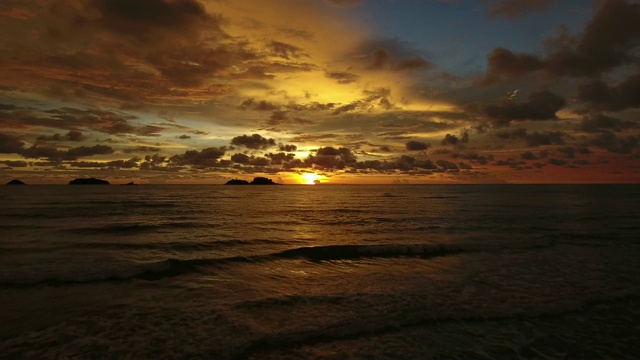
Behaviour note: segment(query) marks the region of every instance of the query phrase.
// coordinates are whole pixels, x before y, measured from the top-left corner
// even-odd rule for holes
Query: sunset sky
[[[1,0],[0,9],[0,179],[5,183],[15,177],[29,183],[65,183],[76,177],[98,177],[114,183],[223,183],[233,178],[269,177],[280,183],[293,184],[317,181],[324,183],[533,183],[640,182],[640,2],[628,0],[73,0]]]

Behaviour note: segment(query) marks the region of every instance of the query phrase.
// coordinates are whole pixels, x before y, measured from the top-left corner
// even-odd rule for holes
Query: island
[[[5,185],[24,185],[26,184],[22,181],[17,179],[15,179],[10,181]]]
[[[230,180],[225,183],[225,185],[279,185],[279,184],[272,181],[271,179],[263,177],[255,177],[251,182],[245,181],[247,180],[234,179]]]
[[[111,185],[108,181],[100,179],[94,178],[79,178],[72,180],[68,183],[71,185]]]

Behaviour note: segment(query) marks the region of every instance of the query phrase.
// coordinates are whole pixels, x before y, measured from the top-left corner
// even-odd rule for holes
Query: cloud
[[[441,145],[457,145],[460,141],[460,140],[457,136],[449,134],[446,134],[444,139],[441,141]]]
[[[20,140],[19,137],[9,134],[4,133],[0,133],[0,153],[19,153],[22,149],[25,143]]]
[[[82,146],[71,148],[67,150],[59,150],[55,147],[48,146],[32,145],[31,147],[22,149],[19,153],[24,157],[37,159],[41,158],[45,158],[53,162],[60,162],[64,160],[75,160],[81,157],[86,157],[96,155],[113,154],[115,151],[112,147],[104,145]]]
[[[611,87],[599,79],[583,85],[578,88],[578,99],[588,105],[591,109],[599,111],[618,111],[630,108],[640,108],[640,74],[635,74],[627,78],[616,86]]]
[[[71,130],[64,135],[56,133],[48,136],[45,135],[37,137],[37,141],[65,141],[80,142],[86,140],[87,138],[82,132],[75,130]]]
[[[378,49],[369,54],[369,64],[366,69],[373,70],[383,70],[396,72],[416,70],[427,69],[433,67],[433,64],[419,56],[403,59],[396,59],[387,49]]]
[[[531,134],[527,134],[526,137],[527,145],[530,146],[535,147],[543,145],[560,145],[564,144],[564,138],[566,134],[562,132],[558,131],[547,131],[545,132],[535,132]]]
[[[603,132],[586,141],[586,145],[590,145],[599,147],[613,153],[622,154],[627,154],[638,153],[640,150],[640,137],[633,135],[624,137],[622,136],[617,136],[611,132]]]
[[[413,141],[413,140],[405,143],[406,149],[410,151],[417,151],[424,150],[428,149],[431,145],[428,143],[426,143],[418,141]]]
[[[573,37],[569,36],[565,32],[561,32],[562,39],[551,39],[546,43],[553,45],[548,54],[544,56],[520,53],[515,53],[503,48],[497,48],[489,55],[487,74],[477,83],[483,86],[491,84],[506,78],[517,78],[540,70],[551,77],[595,77],[624,64],[632,64],[637,61],[634,52],[640,39],[640,4],[619,0],[603,0],[595,15],[585,27],[582,33]],[[531,0],[525,2],[533,4]]]
[[[277,165],[292,161],[295,157],[295,154],[282,152],[278,152],[280,153],[269,153],[265,155],[265,156],[271,160],[271,164]]]
[[[358,81],[359,77],[359,76],[351,73],[338,71],[328,71],[330,72],[325,72],[325,76],[330,79],[336,80],[338,84],[350,84]]]
[[[292,144],[280,144],[279,146],[279,150],[285,152],[293,152],[297,150],[297,146]]]
[[[268,46],[271,51],[273,56],[279,57],[288,60],[300,58],[304,54],[301,54],[301,50],[299,47],[289,44],[277,41],[271,41]]]
[[[0,161],[0,164],[3,164],[7,166],[7,167],[16,168],[20,168],[27,167],[28,165],[28,163],[24,161],[18,160],[2,160],[4,161]]]
[[[568,163],[566,161],[554,158],[549,158],[547,162],[549,164],[557,166],[564,166]]]
[[[363,4],[364,0],[327,0],[328,3],[339,7],[346,8],[352,8],[361,6]]]
[[[266,149],[271,147],[276,146],[276,141],[272,138],[267,139],[258,134],[254,134],[250,136],[246,135],[239,136],[232,138],[231,143],[232,145],[241,146],[251,149],[259,150],[260,149]]]
[[[189,165],[197,167],[203,167],[203,168],[216,166],[218,164],[218,160],[226,153],[226,147],[215,148],[217,147],[209,147],[211,148],[206,148],[200,151],[194,150],[189,150],[182,154],[172,156],[168,159],[172,164],[179,165]]]
[[[596,114],[594,115],[588,115],[583,118],[578,128],[580,130],[588,132],[610,131],[619,132],[629,128],[637,127],[637,123],[632,121],[626,121],[612,117],[607,116],[603,114]]]
[[[348,165],[356,164],[356,158],[350,149],[343,147],[338,148],[330,147],[322,147],[317,150],[315,155],[311,154],[308,157],[305,161],[306,162],[322,169],[343,169]]]
[[[563,98],[549,91],[540,91],[530,93],[525,101],[519,102],[508,99],[503,99],[493,104],[483,105],[475,104],[471,104],[467,106],[466,110],[473,113],[478,113],[482,116],[488,119],[496,126],[507,126],[511,121],[526,120],[553,120],[557,119],[556,113],[565,106],[566,102]]]
[[[141,145],[139,146],[127,148],[122,150],[123,152],[128,154],[136,152],[139,153],[147,153],[158,152],[162,149],[155,147],[149,146]]]
[[[542,12],[561,0],[499,0],[490,4],[488,11],[490,16],[495,17],[505,17],[511,19],[522,17],[532,12]]]
[[[243,164],[248,164],[250,160],[250,158],[248,155],[240,153],[235,153],[237,154],[232,155],[230,159],[234,162],[236,163]]]
[[[559,131],[549,131],[528,133],[526,129],[520,128],[515,130],[498,132],[494,135],[502,139],[519,140],[526,140],[527,145],[533,147],[544,145],[560,145],[564,144],[564,139],[567,135],[566,133]]]
[[[140,31],[160,29],[171,31],[189,30],[199,24],[208,22],[213,19],[206,11],[203,5],[194,0],[138,0],[134,1],[122,0],[99,0],[94,4],[101,13],[104,26],[113,31],[144,38],[146,35]]]
[[[258,111],[274,111],[280,109],[280,106],[267,101],[262,100],[257,102],[254,98],[249,98],[240,104],[239,108],[243,110],[247,110],[248,109]]]

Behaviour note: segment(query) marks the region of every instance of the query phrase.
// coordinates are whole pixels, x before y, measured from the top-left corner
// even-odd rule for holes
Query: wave
[[[223,248],[241,246],[261,244],[282,244],[281,241],[261,239],[249,240],[230,239],[228,240],[222,240],[199,242],[155,242],[133,243],[109,242],[88,242],[78,243],[61,247],[66,248],[93,249],[114,250],[170,250],[187,251],[210,250],[215,250]]]
[[[408,329],[442,325],[451,323],[458,325],[462,324],[491,323],[507,326],[510,322],[521,321],[532,322],[550,320],[556,320],[576,314],[596,315],[605,317],[610,314],[612,306],[622,306],[624,311],[632,315],[635,303],[640,299],[640,294],[632,292],[624,292],[606,297],[593,298],[548,309],[527,312],[524,308],[495,314],[469,313],[444,314],[440,315],[430,312],[419,313],[413,312],[409,313],[385,314],[377,318],[368,318],[366,322],[358,321],[345,321],[320,329],[301,332],[291,332],[265,335],[250,342],[244,348],[236,350],[233,359],[259,358],[263,354],[275,351],[287,351],[297,347],[370,337],[403,332]],[[283,299],[283,301],[298,301],[297,297],[292,299]],[[335,302],[335,298],[327,298],[330,303]]]
[[[316,262],[327,261],[356,260],[368,258],[398,258],[402,257],[429,258],[458,254],[469,251],[459,247],[439,244],[416,244],[412,245],[335,245],[311,247],[301,247],[283,250],[279,252],[255,255],[229,257],[223,258],[205,258],[179,259],[173,258],[151,263],[133,263],[130,269],[116,274],[108,274],[103,277],[85,278],[51,278],[32,281],[0,281],[0,288],[26,288],[36,286],[61,286],[102,282],[117,282],[137,280],[157,280],[195,273],[204,273],[206,267],[216,267],[236,263],[257,263],[281,260],[289,260],[296,259]]]
[[[152,232],[164,229],[179,229],[184,228],[188,229],[199,228],[209,228],[214,227],[217,225],[198,222],[192,222],[189,221],[185,222],[176,222],[154,223],[145,223],[113,224],[98,226],[76,228],[63,230],[65,232],[70,232],[84,234],[89,234],[102,233],[123,235],[124,234],[133,234],[143,232]]]

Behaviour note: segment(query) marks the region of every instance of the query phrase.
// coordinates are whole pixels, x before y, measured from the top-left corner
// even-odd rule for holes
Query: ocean
[[[115,186],[26,185],[0,187],[0,359],[635,359],[640,350],[640,185],[358,185],[281,186],[165,185]]]

